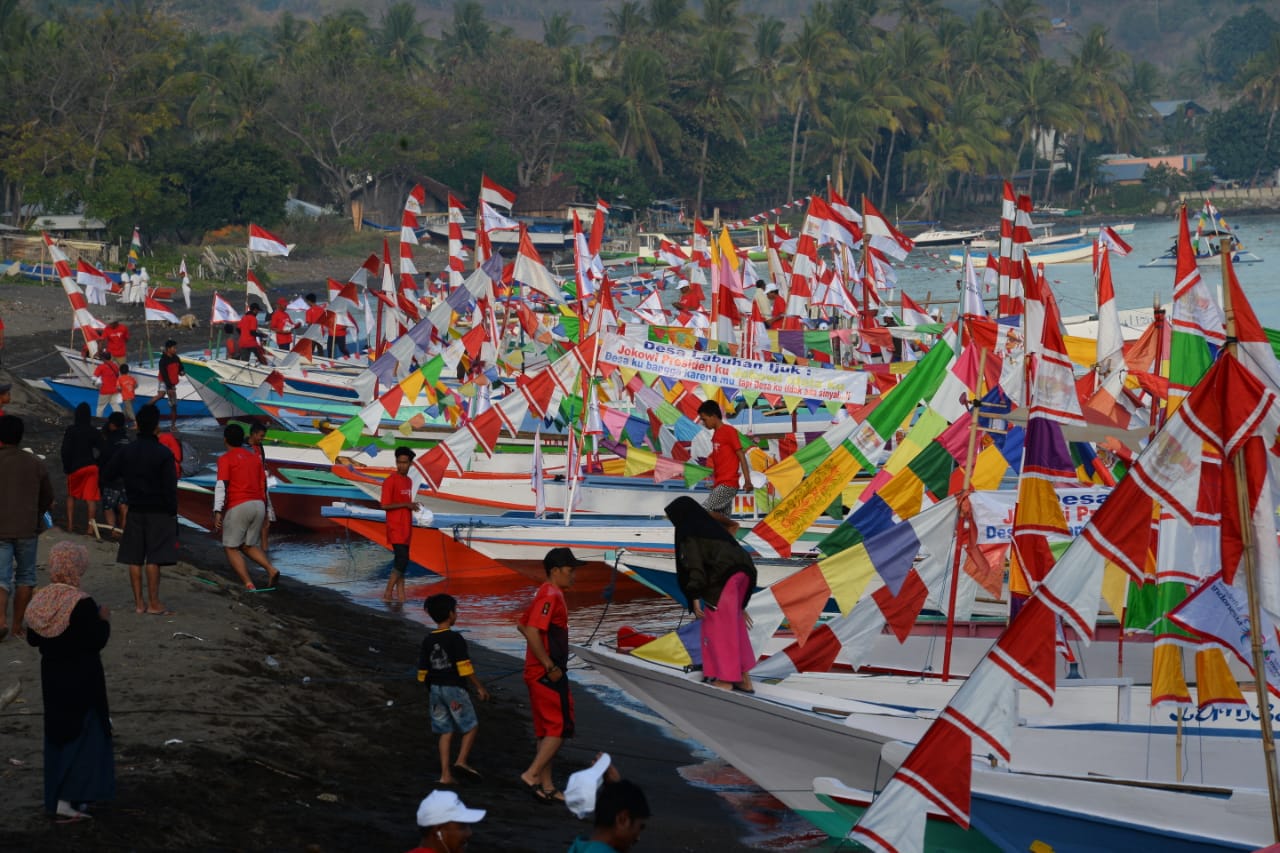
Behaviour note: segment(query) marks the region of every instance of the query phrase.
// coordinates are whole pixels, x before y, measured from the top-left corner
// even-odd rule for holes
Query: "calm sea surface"
[[[330,534],[273,535],[271,553],[278,567],[294,580],[337,590],[356,603],[375,609],[388,609],[379,599],[390,571],[390,553],[362,539],[341,531]],[[680,770],[689,783],[710,788],[724,798],[740,816],[739,834],[744,844],[763,849],[782,850],[837,846],[700,745],[691,743],[701,763]],[[656,634],[674,629],[684,616],[679,607],[621,576],[614,580],[607,576],[580,577],[579,587],[570,593],[570,636],[575,643],[612,638],[624,626]],[[478,592],[450,586],[450,582],[411,567],[407,585],[411,601],[394,611],[404,618],[429,625],[420,602],[434,592],[450,592],[460,601],[460,626],[473,641],[520,657],[525,646],[513,623],[535,591],[533,583],[514,574],[508,586]],[[1113,276],[1120,308],[1149,308],[1155,299],[1168,303],[1173,287],[1174,269],[1139,269],[1139,265],[1164,252],[1171,245],[1176,225],[1171,221],[1138,223],[1134,233],[1123,238],[1135,248],[1130,257],[1113,259]],[[1264,325],[1280,327],[1280,216],[1230,218],[1247,246],[1266,262],[1238,267],[1237,273]],[[931,253],[915,252],[899,271],[899,285],[914,298],[955,299],[957,275],[941,249]],[[1096,311],[1089,263],[1047,266],[1047,275],[1065,315],[1089,314]],[[682,733],[592,671],[579,670],[574,678],[612,705],[652,725],[664,735],[688,741]],[[506,688],[519,687],[518,663],[510,672],[485,674],[486,680],[504,679]],[[1216,286],[1221,277],[1216,267],[1204,271],[1205,280]],[[203,429],[216,436],[216,425],[208,421]],[[417,662],[405,661],[406,674]],[[1059,230],[1072,230],[1069,220]]]

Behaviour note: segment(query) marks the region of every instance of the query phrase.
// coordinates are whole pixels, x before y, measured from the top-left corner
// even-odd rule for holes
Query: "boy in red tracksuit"
[[[386,513],[386,526],[388,541],[394,554],[392,571],[382,597],[384,601],[405,601],[405,574],[409,560],[409,549],[412,533],[412,514],[417,505],[414,500],[414,486],[408,475],[409,468],[416,454],[408,447],[399,446],[395,452],[396,473],[389,475],[382,485],[381,504]]]

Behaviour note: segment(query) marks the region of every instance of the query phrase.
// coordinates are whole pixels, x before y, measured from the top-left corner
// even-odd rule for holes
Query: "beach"
[[[103,655],[115,740],[117,797],[93,809],[95,819],[66,825],[55,823],[42,809],[42,720],[38,652],[12,636],[0,643],[0,692],[21,681],[19,698],[0,712],[0,776],[6,795],[0,803],[0,850],[408,850],[418,843],[414,814],[419,800],[433,789],[439,768],[423,687],[414,680],[423,627],[393,614],[356,606],[337,593],[286,579],[277,591],[248,593],[234,580],[218,542],[205,533],[182,530],[183,562],[162,572],[161,598],[173,615],[135,615],[126,567],[114,563],[116,545],[62,530],[65,491],[57,450],[71,415],[17,384],[7,411],[26,421],[25,446],[44,456],[55,486],[54,529],[40,536],[40,583],[45,582],[44,557],[55,543],[69,537],[88,546],[91,557],[83,588],[112,611],[112,637]],[[646,790],[653,816],[637,850],[740,850],[744,830],[723,798],[685,782],[678,771],[696,763],[690,747],[578,690],[578,736],[561,751],[556,782],[603,750],[612,753],[623,773]],[[480,730],[472,761],[485,780],[455,787],[467,806],[489,810],[471,842],[471,850],[560,851],[589,827],[560,806],[540,805],[518,782],[534,751],[527,696],[518,674],[520,660],[471,645],[478,674],[503,674],[486,682],[495,698],[478,708]],[[51,344],[65,342],[70,316],[61,286],[12,280],[0,284],[0,314],[6,326],[0,381],[62,372]],[[210,332],[203,318],[195,330],[151,328],[152,348],[173,336],[182,351],[207,347]],[[132,358],[144,333],[136,305],[96,307],[100,319],[124,318],[133,327]],[[207,318],[210,293],[195,294],[192,314]]]

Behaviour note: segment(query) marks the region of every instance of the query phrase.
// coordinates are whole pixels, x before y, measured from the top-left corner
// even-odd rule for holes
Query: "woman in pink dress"
[[[705,679],[720,689],[753,692],[749,672],[757,660],[750,643],[745,608],[756,585],[757,573],[751,558],[734,537],[695,500],[686,496],[677,499],[666,507],[666,514],[675,527],[677,581],[691,611],[702,620],[702,663]]]

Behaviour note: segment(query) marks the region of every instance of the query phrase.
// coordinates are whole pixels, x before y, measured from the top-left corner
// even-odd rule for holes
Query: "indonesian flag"
[[[494,182],[482,173],[482,186],[480,196],[482,203],[503,207],[510,211],[516,200],[516,194]]]
[[[464,222],[461,203],[452,194],[448,194],[448,285],[450,290],[454,290],[461,286],[466,277],[463,241],[463,226]]]
[[[974,268],[972,257],[966,254],[964,274],[964,286],[961,301],[961,314],[970,316],[987,317],[987,312],[983,299],[983,287]],[[988,262],[994,260],[988,254]]]
[[[543,264],[525,226],[521,224],[519,250],[514,264],[513,279],[526,287],[543,294],[556,303],[564,304],[564,296],[556,280]]]
[[[701,219],[695,218],[694,223],[694,232],[691,247],[690,259],[700,268],[708,270],[711,266],[711,259],[710,246],[711,236],[709,231]]]
[[[224,299],[219,294],[215,293],[212,306],[212,317],[211,322],[218,323],[238,322],[241,318],[240,314]]]
[[[655,325],[662,325],[666,323],[666,312],[660,302],[657,291],[652,291],[633,309],[636,315],[646,322]]]
[[[252,270],[248,270],[246,278],[246,297],[247,301],[251,301],[255,298],[260,299],[264,305],[269,305],[269,298],[267,294],[256,277]]]
[[[592,221],[589,247],[591,255],[598,259],[601,248],[608,214],[610,206],[601,199],[597,199],[595,213]]]
[[[151,295],[147,295],[144,300],[145,318],[147,322],[155,321],[160,322],[167,322],[176,325],[180,322],[179,318],[171,310],[154,299]]]
[[[833,190],[829,190],[830,207],[836,213],[849,222],[860,225],[864,225],[862,216],[849,205],[848,202]]]
[[[862,239],[863,231],[858,225],[846,219],[835,211],[822,199],[817,195],[810,197],[810,205],[802,234],[816,228],[817,234],[826,240],[853,247]]]
[[[865,197],[863,202],[864,212],[863,228],[868,237],[870,246],[899,261],[904,260],[909,252],[914,248],[914,242],[891,225],[888,221]]]
[[[902,325],[908,327],[931,324],[936,321],[904,292],[900,296],[900,310]]]
[[[119,287],[102,271],[81,259],[78,259],[75,279],[78,284],[91,288],[113,289],[113,291],[118,291]]]
[[[249,251],[274,256],[289,256],[291,247],[287,245],[279,238],[256,225],[251,223],[249,227]]]
[[[367,288],[372,276],[379,276],[381,269],[381,261],[376,253],[371,253],[349,279],[349,281],[363,288]],[[290,305],[291,308],[295,306]]]
[[[42,236],[58,274],[60,281],[67,296],[73,313],[74,326],[80,329],[88,343],[96,339],[90,336],[94,329],[102,328],[104,324],[89,312],[85,295],[72,276],[68,258],[48,234],[42,232]]]
[[[425,201],[425,191],[421,184],[416,184],[411,190],[405,202],[404,210],[417,216],[422,214],[423,205]]]

